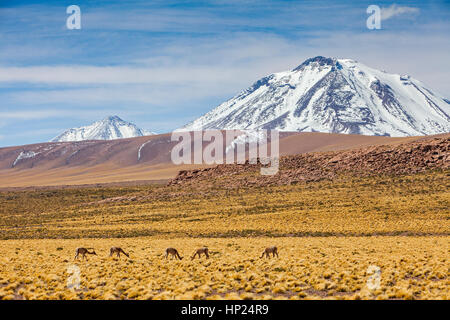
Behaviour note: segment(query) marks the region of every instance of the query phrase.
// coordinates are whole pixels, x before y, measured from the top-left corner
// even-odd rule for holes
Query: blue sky
[[[0,147],[47,141],[68,128],[82,126],[113,114],[135,123],[142,128],[161,133],[173,130],[200,116],[247,87],[264,75],[294,68],[307,58],[319,55],[355,59],[369,66],[400,74],[406,73],[422,81],[443,95],[450,98],[450,42],[450,1],[265,1],[240,0],[219,1],[17,1],[0,0]],[[371,3],[382,7],[382,30],[370,30],[366,28],[367,8]],[[73,3],[81,8],[81,30],[67,30],[66,25],[66,8]]]

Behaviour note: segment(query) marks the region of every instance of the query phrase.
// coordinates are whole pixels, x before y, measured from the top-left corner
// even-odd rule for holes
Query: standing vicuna
[[[180,260],[181,260],[184,258],[180,256],[178,252],[175,248],[167,248],[165,252],[166,252],[165,257],[167,259],[169,254],[171,255],[171,259],[173,259],[173,257],[178,258]]]
[[[197,254],[199,259],[201,258],[201,254],[204,254],[208,260],[209,258],[209,251],[207,247],[202,247],[204,248],[200,248],[196,250],[191,258],[192,261],[196,256]]]
[[[86,256],[86,254],[97,255],[94,249],[92,248],[77,248],[76,250],[76,254],[74,260],[77,260],[79,255],[83,256],[82,257],[82,261],[84,259],[88,260]],[[91,253],[89,250],[89,249],[93,251]]]
[[[274,258],[276,254],[277,258],[278,256],[278,250],[276,246],[272,246],[274,247],[267,247],[263,252],[260,258],[262,258],[265,254],[266,256],[266,258],[270,258],[270,254],[271,252]]]
[[[120,260],[120,254],[122,253],[127,257],[129,258],[129,254],[126,253],[122,248],[118,247],[111,247],[110,252],[110,258],[115,253]]]

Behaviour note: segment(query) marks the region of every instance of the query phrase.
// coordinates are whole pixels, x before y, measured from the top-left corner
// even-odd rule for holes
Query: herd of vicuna
[[[82,259],[87,259],[86,254],[97,255],[93,248],[76,248],[76,254],[74,260],[77,260],[80,255]],[[265,254],[266,258],[270,258],[271,253],[273,257],[278,256],[278,250],[276,246],[272,246],[274,247],[269,247],[265,248],[265,249],[260,257],[261,259]],[[209,257],[209,251],[207,247],[203,247],[196,250],[191,258],[192,261],[198,255],[199,260],[201,258],[202,254],[206,256],[207,260]],[[171,259],[175,258],[181,260],[183,259],[175,248],[167,248],[165,251],[165,258],[167,259],[169,255],[171,255]],[[120,255],[121,253],[128,257],[130,256],[122,248],[118,247],[111,247],[109,257],[113,256],[115,254],[120,260]]]

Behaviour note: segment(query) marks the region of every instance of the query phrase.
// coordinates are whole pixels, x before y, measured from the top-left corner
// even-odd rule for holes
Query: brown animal
[[[167,259],[169,254],[171,255],[171,259],[173,259],[173,257],[178,258],[180,260],[181,260],[184,258],[180,256],[178,252],[175,248],[167,248],[166,251],[165,258]]]
[[[266,256],[266,258],[270,258],[270,254],[271,252],[274,258],[276,254],[277,258],[278,256],[278,250],[276,246],[272,246],[274,247],[267,247],[263,252],[260,258],[262,258],[265,254]]]
[[[110,257],[115,253],[120,260],[120,253],[122,253],[126,256],[129,257],[129,256],[122,248],[118,247],[111,247],[110,252]]]
[[[202,254],[204,254],[208,260],[209,258],[209,252],[207,247],[205,247],[197,249],[191,258],[192,261],[194,259],[197,254],[199,259],[200,259]]]
[[[76,254],[74,260],[77,260],[79,255],[83,256],[82,257],[82,261],[84,259],[88,260],[86,256],[86,254],[97,255],[94,249],[93,248],[77,248],[76,250]],[[91,253],[89,250],[90,249],[93,251]]]

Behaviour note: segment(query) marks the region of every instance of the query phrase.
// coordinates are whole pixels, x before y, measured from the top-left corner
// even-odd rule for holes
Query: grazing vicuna
[[[201,248],[196,250],[191,258],[192,261],[196,256],[197,254],[199,259],[200,259],[202,254],[204,254],[208,260],[209,256],[209,251],[207,247],[203,247],[205,248]]]
[[[180,256],[178,252],[175,248],[167,248],[165,252],[166,252],[165,257],[167,259],[169,254],[171,255],[171,259],[173,259],[173,257],[178,258],[180,260],[181,260],[184,258]]]
[[[86,256],[86,254],[97,255],[94,249],[93,248],[77,248],[76,250],[76,254],[74,260],[77,260],[79,255],[83,256],[82,257],[82,261],[84,259],[88,260]],[[91,253],[89,250],[90,249],[93,251]]]
[[[110,257],[115,253],[120,260],[120,254],[122,253],[129,258],[129,256],[122,248],[118,247],[111,247],[110,252]]]
[[[272,246],[274,247],[267,247],[263,252],[260,258],[262,258],[265,254],[266,256],[266,258],[270,258],[270,254],[271,252],[274,258],[276,254],[277,258],[278,256],[278,250],[276,246]]]

